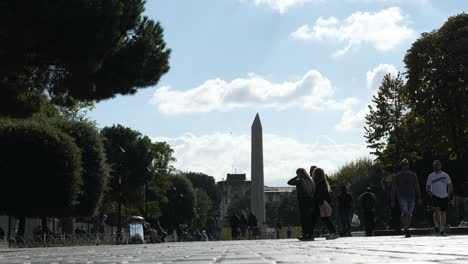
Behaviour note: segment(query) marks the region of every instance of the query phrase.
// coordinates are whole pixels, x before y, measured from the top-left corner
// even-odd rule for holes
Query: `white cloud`
[[[378,66],[371,70],[366,73],[366,75],[367,87],[371,95],[374,95],[378,90],[382,82],[384,76],[388,74],[391,74],[395,78],[398,74],[398,70],[394,65],[386,64],[379,64]]]
[[[326,136],[322,136],[312,143],[303,143],[291,138],[270,134],[265,134],[263,143],[264,151],[265,184],[272,186],[286,185],[286,181],[295,174],[295,170],[299,167],[307,168],[313,164],[324,168],[328,173],[332,173],[347,162],[355,160],[361,157],[369,157],[369,152],[364,145],[352,144],[338,144]],[[153,138],[157,141],[166,141],[174,150],[177,161],[174,165],[178,170],[202,172],[215,177],[218,181],[225,177],[227,173],[232,173],[232,165],[239,174],[245,172],[250,179],[250,151],[251,143],[249,135],[236,135],[224,133],[215,133],[197,136],[188,134],[175,138]]]
[[[415,36],[415,31],[407,26],[409,22],[409,18],[403,15],[399,7],[391,7],[380,11],[372,13],[368,12],[357,12],[352,14],[342,21],[334,17],[325,18],[319,17],[313,26],[307,24],[300,27],[291,34],[293,38],[305,40],[315,40],[320,41],[329,39],[345,43],[344,47],[334,53],[335,56],[343,55],[349,51],[352,47],[359,47],[362,43],[367,43],[371,45],[376,49],[382,51],[387,51],[392,49],[402,42],[410,39]]]
[[[160,111],[167,114],[173,114],[195,112],[226,111],[243,108],[269,108],[282,110],[293,107],[298,107],[306,109],[318,110],[329,109],[346,109],[358,101],[354,98],[348,98],[340,102],[333,99],[334,91],[331,81],[315,70],[310,70],[299,80],[292,82],[286,82],[276,83],[254,74],[250,74],[245,78],[240,78],[227,82],[221,79],[214,79],[206,81],[202,84],[194,88],[184,91],[175,90],[168,86],[164,86],[156,90],[150,102],[157,105]]]
[[[372,97],[377,93],[383,79],[386,74],[390,74],[394,77],[396,77],[398,73],[398,69],[394,65],[386,64],[380,64],[372,70],[369,70],[366,74],[366,79],[367,87],[369,94],[366,105],[362,109],[355,111],[348,109],[344,112],[340,121],[335,127],[338,131],[346,132],[354,130],[362,130],[365,125],[365,117],[369,112],[369,105],[373,106]]]
[[[286,12],[289,8],[307,3],[314,2],[318,2],[321,0],[254,0],[255,5],[264,5],[268,6],[278,12],[282,14]]]

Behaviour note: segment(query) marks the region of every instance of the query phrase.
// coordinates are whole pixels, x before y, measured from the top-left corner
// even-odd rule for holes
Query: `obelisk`
[[[263,152],[262,127],[259,115],[257,113],[251,128],[251,191],[250,189],[251,197],[251,210],[255,213],[259,225],[265,222],[265,214],[264,191],[264,175],[263,156]]]

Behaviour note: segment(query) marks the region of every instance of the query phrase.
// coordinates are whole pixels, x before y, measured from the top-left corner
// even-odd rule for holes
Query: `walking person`
[[[372,236],[375,228],[375,209],[376,197],[374,193],[373,194],[370,187],[368,187],[365,192],[361,194],[359,198],[359,202],[361,207],[364,223],[366,236]]]
[[[332,222],[330,218],[331,214],[331,208],[329,209],[330,211],[327,215],[322,214],[321,207],[325,208],[330,206],[331,202],[330,192],[331,192],[330,186],[326,175],[323,169],[319,168],[315,168],[313,172],[313,179],[315,183],[314,207],[312,221],[312,225],[311,229],[313,233],[315,227],[316,219],[320,217],[321,221],[325,224],[329,232],[327,239],[334,239],[339,238],[339,234],[336,231],[335,227]]]
[[[296,186],[296,190],[298,202],[300,218],[302,229],[302,236],[300,240],[314,240],[312,222],[314,201],[313,198],[315,190],[315,185],[313,180],[304,168],[300,168],[296,170],[296,176],[288,181],[288,185]],[[313,165],[312,168],[316,169]]]
[[[341,192],[337,197],[337,205],[338,213],[341,225],[341,232],[340,236],[351,236],[351,234],[350,229],[351,231],[350,221],[352,213],[353,205],[353,199],[352,195],[348,192],[347,188],[345,185],[341,186]]]
[[[236,240],[238,236],[238,232],[240,221],[238,216],[236,215],[238,214],[233,213],[230,219],[231,232],[232,240]]]
[[[257,231],[257,218],[255,214],[251,211],[248,217],[248,221],[249,235],[249,239],[256,239]]]
[[[247,219],[243,213],[242,213],[240,217],[240,225],[241,235],[242,239],[245,239],[246,237],[246,232],[248,224],[248,223]]]
[[[411,235],[409,232],[409,228],[411,223],[412,215],[415,206],[416,196],[417,198],[418,204],[422,204],[420,187],[417,175],[413,172],[409,170],[409,163],[407,159],[404,159],[400,162],[401,170],[394,178],[391,196],[391,207],[394,208],[395,206],[395,200],[397,196],[399,203],[401,211],[401,222],[404,229],[405,237],[409,238]]]
[[[434,208],[434,216],[435,232],[445,236],[446,213],[448,206],[448,201],[451,196],[453,192],[453,186],[449,175],[441,170],[442,168],[441,162],[439,160],[435,160],[433,163],[434,172],[429,175],[426,184],[426,190],[430,197],[432,197],[432,204]]]

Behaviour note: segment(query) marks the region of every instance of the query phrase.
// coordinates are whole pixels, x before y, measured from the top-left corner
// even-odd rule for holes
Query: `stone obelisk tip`
[[[252,124],[252,127],[256,126],[260,126],[261,128],[261,123],[260,118],[258,113],[257,113]]]

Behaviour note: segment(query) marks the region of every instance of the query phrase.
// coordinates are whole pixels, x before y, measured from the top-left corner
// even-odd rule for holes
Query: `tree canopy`
[[[465,157],[468,151],[468,52],[466,48],[468,44],[468,14],[463,13],[449,18],[440,29],[427,33],[423,33],[408,51],[404,59],[407,71],[407,82],[405,94],[410,108],[414,115],[413,120],[427,133],[438,134],[437,141],[431,143],[438,145],[432,155],[447,155],[454,159],[461,159]],[[442,152],[437,142],[444,145]],[[435,138],[427,135],[430,140]]]
[[[144,185],[148,177],[152,163],[150,152],[147,146],[147,142],[143,140],[140,132],[119,125],[115,126],[102,128],[101,134],[104,138],[104,144],[108,160],[111,165],[111,170],[109,184],[110,189],[108,193],[111,200],[118,201],[127,206],[133,206],[138,205],[143,209],[144,195]]]
[[[75,143],[73,138],[60,130],[46,124],[40,124],[30,121],[14,121],[2,119],[0,123],[0,172],[3,189],[0,193],[0,211],[12,215],[20,216],[49,217],[53,216],[57,217],[70,216],[73,209],[77,204],[82,184],[82,163],[80,150]]]
[[[370,148],[373,148],[378,160],[387,168],[396,168],[401,158],[407,158],[412,161],[440,159],[447,160],[462,160],[468,158],[468,52],[466,48],[468,44],[468,14],[463,13],[449,18],[440,29],[427,33],[423,33],[419,39],[414,42],[408,51],[404,59],[406,69],[405,80],[399,76],[394,78],[388,75],[383,80],[378,93],[373,99],[373,103],[366,118],[367,124],[365,136]]]
[[[83,183],[83,188],[78,198],[78,204],[73,213],[74,216],[91,216],[95,214],[99,208],[100,205],[107,187],[110,169],[106,157],[102,138],[92,122],[84,121],[62,120],[54,124],[69,135],[74,138],[75,142],[80,149],[82,159],[83,175],[82,173]]]
[[[170,229],[174,229],[180,224],[184,224],[191,225],[195,217],[196,198],[194,189],[190,181],[182,174],[177,175],[171,175],[170,179],[171,187],[166,194],[168,202],[162,206],[162,210],[161,223],[166,227]]]
[[[169,61],[170,52],[163,38],[163,29],[160,24],[142,15],[145,1],[141,0],[69,0],[47,1],[25,0],[8,0],[2,2],[0,13],[0,115],[25,116],[38,111],[42,100],[49,100],[58,105],[71,105],[77,101],[97,101],[111,98],[118,94],[134,94],[138,89],[154,85],[169,69]]]

